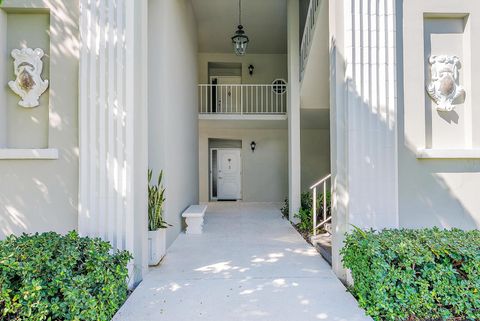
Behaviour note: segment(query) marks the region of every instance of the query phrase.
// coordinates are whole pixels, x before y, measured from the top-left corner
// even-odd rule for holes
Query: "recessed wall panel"
[[[426,88],[431,81],[431,66],[428,62],[431,56],[459,56],[461,67],[458,74],[459,78],[456,84],[464,86],[467,82],[464,70],[468,70],[471,67],[464,54],[465,40],[464,36],[466,19],[462,17],[458,18],[443,18],[427,17],[424,19],[425,77]],[[454,110],[450,111],[438,111],[435,104],[425,91],[426,98],[425,101],[425,122],[426,148],[439,149],[463,149],[467,147],[468,134],[467,130],[471,121],[471,116],[466,101],[456,105]]]
[[[25,108],[18,105],[20,97],[13,92],[5,82],[3,87],[5,98],[4,112],[6,113],[6,140],[5,147],[12,148],[48,148],[49,111],[49,90],[45,91],[39,99],[40,106],[32,108]],[[16,12],[6,12],[6,19],[7,31],[5,49],[7,62],[3,61],[3,65],[6,69],[7,82],[15,79],[14,69],[13,65],[14,61],[10,54],[13,49],[32,48],[32,49],[41,48],[45,54],[42,59],[43,63],[42,79],[50,79],[50,38],[49,31],[50,27],[49,14],[44,11],[37,13],[33,13],[29,11],[28,13]]]
[[[462,0],[419,0],[417,1],[403,1],[402,30],[402,47],[400,68],[403,72],[403,80],[399,87],[399,94],[403,96],[403,102],[399,105],[398,148],[399,208],[400,226],[404,228],[419,228],[435,226],[446,228],[478,229],[480,225],[480,205],[478,189],[480,185],[480,144],[478,143],[480,135],[480,88],[475,76],[480,74],[480,43],[477,39],[480,28],[480,1]],[[453,99],[460,93],[465,93],[463,99],[453,104],[454,110],[449,110],[446,98]],[[436,96],[439,83],[447,84],[443,95]],[[443,55],[452,59],[439,59],[433,62],[429,61],[431,55]],[[437,82],[450,73],[455,82]],[[458,76],[455,69],[441,64],[447,61],[455,66],[459,61]],[[435,80],[431,82],[431,63],[436,64]],[[428,88],[433,82],[436,86]],[[445,93],[453,94],[448,98]],[[443,97],[443,103],[437,97]]]

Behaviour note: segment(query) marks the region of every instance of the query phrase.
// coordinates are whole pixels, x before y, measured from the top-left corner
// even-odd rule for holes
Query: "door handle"
[[[218,177],[218,179],[222,179],[224,177]]]

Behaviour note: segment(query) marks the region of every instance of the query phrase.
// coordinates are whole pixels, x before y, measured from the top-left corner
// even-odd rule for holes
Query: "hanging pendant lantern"
[[[232,38],[233,48],[234,46],[234,51],[236,55],[241,56],[246,54],[247,48],[249,42],[249,38],[245,34],[245,32],[242,25],[239,25],[237,30]]]
[[[238,28],[233,37],[231,38],[235,54],[239,56],[242,56],[246,54],[247,48],[249,41],[249,39],[245,32],[241,23],[241,0],[239,0],[239,23]]]

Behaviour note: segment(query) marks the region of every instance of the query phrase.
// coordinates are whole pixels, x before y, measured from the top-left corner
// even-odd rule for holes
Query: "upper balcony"
[[[198,110],[200,125],[209,127],[234,125],[246,127],[251,126],[282,126],[286,123],[288,95],[287,82],[289,78],[288,70],[287,31],[287,0],[242,1],[240,20],[239,0],[220,1],[216,0],[193,0],[192,3],[197,23],[197,58]],[[232,37],[236,31],[239,23],[250,41],[245,55],[237,55],[232,44]],[[260,120],[246,122],[243,120]]]
[[[282,80],[277,80],[270,84],[198,84],[199,110],[199,119],[268,119],[277,120],[286,118],[288,95],[286,82]]]

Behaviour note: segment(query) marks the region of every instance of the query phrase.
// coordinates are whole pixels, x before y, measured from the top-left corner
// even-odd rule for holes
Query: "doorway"
[[[210,76],[210,84],[213,85],[211,90],[212,90],[211,108],[213,113],[236,112],[238,111],[238,102],[240,93],[241,93],[238,86],[235,86],[241,84],[241,76]]]
[[[210,148],[210,200],[227,201],[234,201],[242,199],[242,171],[241,148]]]

